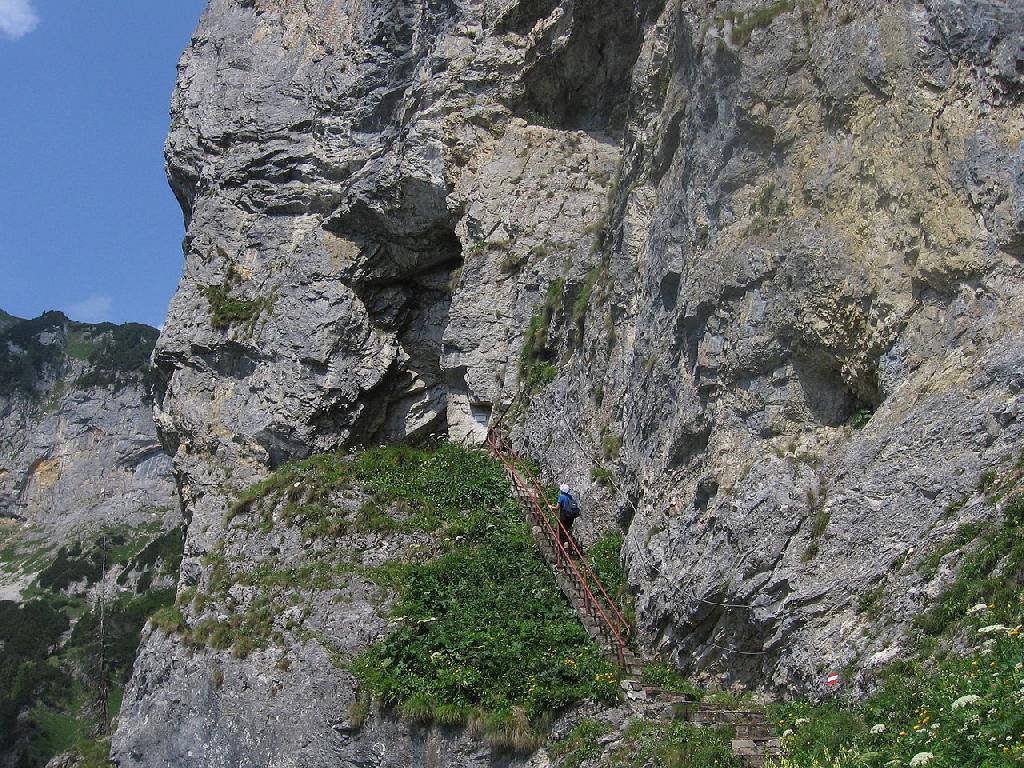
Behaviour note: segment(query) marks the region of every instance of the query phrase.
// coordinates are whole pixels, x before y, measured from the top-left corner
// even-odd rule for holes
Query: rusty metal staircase
[[[779,740],[775,738],[763,712],[741,711],[696,701],[686,696],[641,683],[644,663],[630,648],[631,627],[572,536],[558,536],[564,529],[547,500],[546,491],[526,461],[493,428],[488,432],[487,445],[492,454],[504,467],[540,552],[553,571],[559,587],[576,612],[588,633],[625,673],[621,683],[626,699],[637,714],[647,718],[670,719],[678,716],[681,706],[687,720],[698,726],[734,728],[733,751],[750,768],[763,768],[767,757],[780,754]]]
[[[577,543],[564,528],[547,501],[545,489],[526,463],[495,429],[488,432],[487,445],[493,455],[503,466],[512,485],[514,495],[520,503],[540,552],[553,571],[560,589],[573,607],[588,633],[627,675],[639,677],[643,670],[643,664],[629,646],[631,628]]]

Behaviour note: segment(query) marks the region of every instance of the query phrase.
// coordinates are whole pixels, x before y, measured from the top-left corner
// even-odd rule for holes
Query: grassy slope
[[[285,467],[242,494],[228,516],[246,515],[251,525],[268,531],[274,524],[299,525],[307,536],[339,537],[350,531],[433,531],[441,551],[434,559],[396,563],[364,571],[364,575],[396,592],[393,633],[355,658],[349,667],[359,683],[363,701],[374,695],[412,720],[479,724],[495,744],[525,748],[535,744],[538,728],[552,711],[585,698],[613,700],[618,692],[615,672],[582,628],[538,553],[500,466],[485,454],[444,443],[433,448],[385,447],[355,455],[323,454]],[[201,631],[202,641],[242,650],[283,640],[274,636],[272,623],[244,623]],[[371,497],[354,516],[339,511],[331,502],[332,495],[357,486]],[[182,614],[169,611],[157,619],[167,628],[195,635],[197,628],[185,629]],[[286,595],[267,582],[268,611]],[[217,590],[227,589],[232,579],[249,578],[238,573],[219,582]],[[308,567],[336,571],[336,563],[315,562]]]

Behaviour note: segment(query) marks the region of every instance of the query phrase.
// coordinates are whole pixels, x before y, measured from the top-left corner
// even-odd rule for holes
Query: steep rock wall
[[[146,368],[158,332],[149,326],[76,323],[58,312],[50,312],[28,321],[0,313],[0,531],[12,559],[0,561],[0,586],[5,599],[15,599],[36,574],[25,565],[30,558],[41,568],[43,560],[18,556],[24,550],[54,550],[72,540],[92,537],[103,529],[172,528],[180,522],[181,513],[169,459],[158,441],[149,398]]]
[[[689,671],[779,690],[814,688],[817,668],[897,653],[912,618],[955,565],[955,552],[935,583],[924,583],[906,557],[947,540],[961,521],[987,515],[981,505],[957,507],[982,469],[1020,450],[1022,217],[1021,15],[1001,3],[839,3],[517,2],[213,0],[181,64],[167,153],[169,176],[188,218],[184,275],[157,350],[160,387],[157,417],[191,519],[181,587],[207,585],[209,556],[223,545],[258,555],[263,543],[224,526],[232,495],[282,462],[324,449],[442,432],[474,441],[499,419],[522,446],[583,491],[586,540],[617,521],[629,527],[624,555],[636,591],[642,641]],[[114,747],[122,765],[364,764],[376,725],[352,735],[340,715],[264,732],[289,708],[260,693],[263,682],[322,709],[351,697],[351,679],[332,671],[314,642],[279,686],[272,653],[252,655],[218,686],[200,686],[225,659],[155,631],[145,643]],[[879,628],[857,611],[858,599],[881,584],[888,614]],[[434,732],[440,754],[475,765],[505,758],[461,754],[457,735]],[[170,731],[203,733],[189,746]]]

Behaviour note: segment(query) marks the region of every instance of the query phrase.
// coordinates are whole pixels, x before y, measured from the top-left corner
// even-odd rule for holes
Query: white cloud
[[[109,296],[93,295],[68,307],[65,312],[71,319],[83,322],[96,323],[110,320],[113,301]]]
[[[39,17],[30,0],[0,0],[0,34],[11,40],[17,40],[32,31],[39,24]]]

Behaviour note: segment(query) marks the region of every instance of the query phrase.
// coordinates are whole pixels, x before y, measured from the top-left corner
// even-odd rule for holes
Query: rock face
[[[947,542],[962,523],[992,514],[972,492],[983,469],[1013,459],[1021,449],[1024,220],[1024,33],[1019,4],[990,2],[688,3],[659,0],[476,0],[467,2],[212,0],[181,63],[167,147],[168,176],[187,216],[184,274],[158,345],[157,423],[172,456],[190,525],[181,588],[208,584],[210,555],[224,545],[259,557],[264,544],[225,527],[225,512],[234,493],[285,461],[326,449],[440,433],[477,442],[494,423],[582,492],[585,540],[619,522],[628,528],[624,556],[637,596],[641,643],[689,672],[777,691],[812,691],[823,666],[863,668],[900,650],[912,618],[950,577],[959,555],[948,554],[934,579],[914,567],[923,554]],[[271,700],[272,657],[250,656],[238,684],[204,685],[225,654],[195,652],[157,630],[145,641],[113,748],[121,766],[300,765],[400,765],[372,755],[376,737],[402,756],[423,742],[404,727],[373,716],[361,733],[340,733],[321,715],[284,729],[297,701],[328,709],[352,695],[344,679],[314,666],[290,676]],[[501,764],[502,757],[467,757],[456,734],[435,733],[439,765]],[[870,594],[882,620],[860,610]]]
[[[80,324],[55,311],[29,321],[0,313],[0,524],[5,542],[55,549],[73,539],[92,536],[104,528],[173,528],[180,520],[180,510],[169,459],[158,441],[148,393],[148,362],[158,331],[145,325]],[[4,599],[14,599],[33,574],[17,563],[1,562],[0,575]]]

